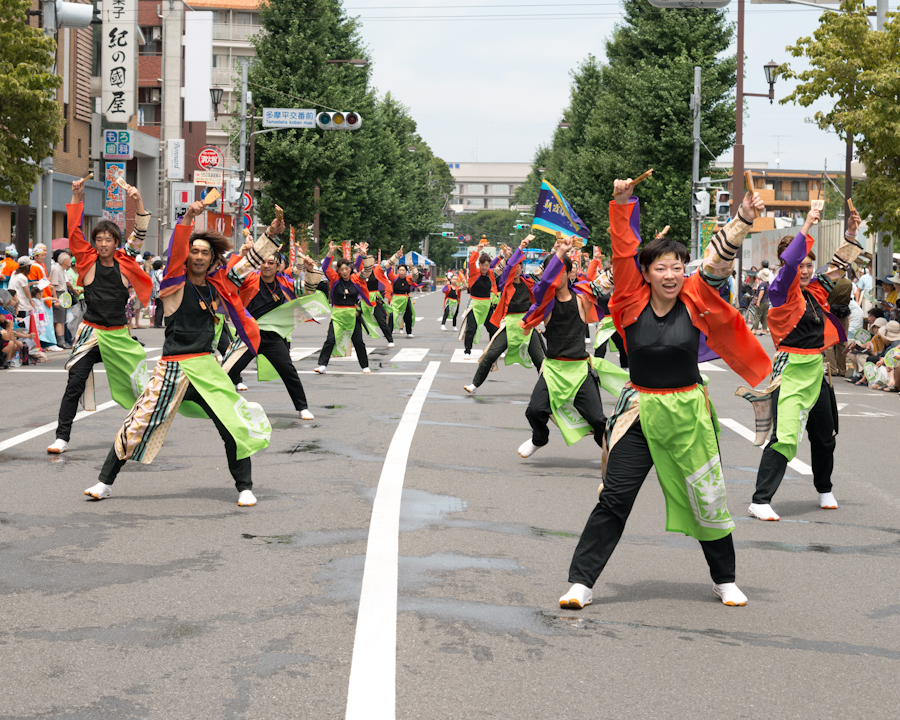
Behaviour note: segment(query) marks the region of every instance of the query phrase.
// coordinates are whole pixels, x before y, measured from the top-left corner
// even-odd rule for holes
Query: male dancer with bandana
[[[139,265],[140,251],[150,219],[137,189],[129,186],[126,191],[135,203],[135,221],[134,230],[124,248],[119,248],[121,234],[118,225],[107,220],[100,221],[91,233],[91,244],[85,240],[82,230],[84,179],[72,182],[72,198],[67,210],[70,247],[75,258],[79,285],[84,288],[85,311],[83,319],[77,330],[66,368],[68,372],[67,386],[61,402],[55,440],[47,449],[48,454],[66,453],[80,397],[84,397],[85,409],[95,410],[93,374],[94,365],[103,362],[113,399],[124,408],[131,408],[146,384],[146,355],[142,346],[132,338],[127,326],[125,307],[129,297],[128,284],[132,285],[143,305],[149,305],[152,281]]]
[[[203,203],[198,201],[191,204],[181,224],[176,227],[170,242],[167,265],[160,292],[165,318],[165,338],[161,357],[146,387],[126,418],[100,472],[99,482],[84,492],[98,501],[110,497],[113,483],[127,460],[133,459],[145,464],[150,464],[160,449],[177,411],[192,417],[210,417],[224,442],[229,469],[238,492],[238,506],[255,506],[256,499],[252,492],[251,455],[269,444],[271,427],[261,406],[246,401],[235,392],[232,382],[215,358],[216,330],[223,322],[216,309],[223,305],[241,338],[255,353],[261,342],[256,320],[243,308],[238,292],[245,278],[276,252],[279,246],[270,239],[284,230],[283,221],[276,219],[254,245],[249,239],[241,250],[242,258],[229,268],[224,257],[231,246],[230,241],[218,233],[209,231],[192,233],[193,218],[205,211]]]

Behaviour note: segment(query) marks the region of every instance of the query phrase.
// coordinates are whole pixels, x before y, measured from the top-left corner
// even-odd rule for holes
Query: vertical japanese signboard
[[[124,178],[125,170],[125,162],[106,162],[105,183],[106,189],[103,213],[104,218],[117,224],[121,231],[125,232],[125,204],[126,196],[124,190],[116,184],[116,179],[120,177]]]
[[[108,121],[126,123],[136,114],[136,63],[137,43],[136,34],[137,0],[102,0],[101,68],[102,110]]]

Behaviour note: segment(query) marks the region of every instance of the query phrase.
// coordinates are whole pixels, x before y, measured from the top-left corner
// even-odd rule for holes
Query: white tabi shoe
[[[780,516],[775,513],[770,504],[761,504],[751,503],[748,509],[750,516],[765,521],[780,521]]]
[[[97,484],[85,490],[83,493],[97,500],[108,499],[111,495],[112,486],[101,482],[98,482]]]
[[[327,366],[321,365],[315,368],[314,367],[314,372],[318,374],[326,374],[327,370]]]
[[[249,389],[247,385],[242,382],[240,382],[235,385],[235,390],[238,392],[245,392]]]
[[[256,505],[257,499],[253,494],[251,490],[244,490],[240,492],[238,500],[238,505],[241,507],[251,507]]]
[[[473,384],[468,384],[470,385],[464,385],[464,389],[467,393],[471,394],[475,394],[477,388],[478,387]]]
[[[819,493],[819,504],[821,508],[826,509],[838,509],[838,504],[836,499],[832,491],[827,493]]]
[[[311,420],[315,419],[313,414],[307,409],[303,409],[305,410],[300,411],[300,418],[306,420]]]
[[[529,439],[522,444],[518,449],[518,453],[521,457],[526,458],[530,457],[541,446],[537,446]]]
[[[453,325],[455,326],[452,326],[452,331],[457,331],[457,326]]]
[[[569,591],[560,598],[559,602],[560,608],[577,609],[581,609],[586,606],[592,604],[592,590],[583,584],[576,583],[572,585]]]
[[[392,348],[394,347],[394,343],[393,342],[389,342],[387,345],[388,348]]]
[[[47,448],[47,452],[51,454],[60,454],[66,452],[68,446],[68,442],[64,440],[58,438]]]
[[[445,324],[443,324],[440,326],[440,330],[442,331],[446,331],[447,329]]]
[[[724,605],[736,607],[737,606],[745,606],[747,603],[747,598],[742,591],[741,591],[734,582],[730,583],[714,584],[714,592],[721,600]]]
[[[407,333],[406,337],[409,338],[414,338],[414,335],[411,333]]]
[[[365,374],[370,374],[370,372],[371,372],[369,367],[367,367],[362,369],[362,373]]]

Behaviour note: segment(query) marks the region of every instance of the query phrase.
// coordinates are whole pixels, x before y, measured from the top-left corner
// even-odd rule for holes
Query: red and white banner
[[[295,263],[296,257],[295,234],[294,226],[290,226],[290,244],[289,263],[289,267],[293,268]]]
[[[342,249],[343,257],[351,261],[351,241],[342,241],[341,246],[342,244]]]

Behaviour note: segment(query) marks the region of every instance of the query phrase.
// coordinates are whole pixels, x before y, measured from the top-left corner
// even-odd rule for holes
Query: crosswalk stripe
[[[755,433],[741,424],[734,420],[729,418],[719,418],[720,424],[729,428],[752,443],[755,439]],[[796,458],[792,460],[787,464],[802,475],[812,475],[812,467]]]
[[[404,348],[399,351],[389,362],[419,362],[424,360],[429,351],[427,348]]]
[[[477,364],[482,351],[479,351],[474,349],[470,357],[465,356],[464,349],[462,348],[455,348],[450,363],[464,363]]]

